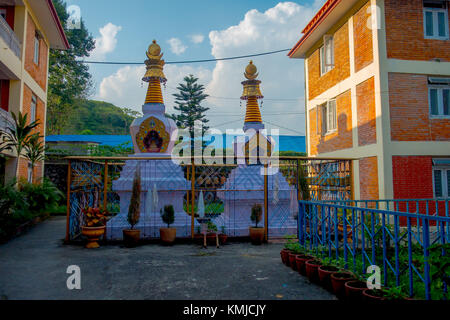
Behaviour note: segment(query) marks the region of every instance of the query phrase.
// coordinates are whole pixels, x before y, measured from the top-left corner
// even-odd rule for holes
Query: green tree
[[[179,114],[173,114],[169,117],[174,120],[179,128],[188,129],[192,140],[195,134],[200,134],[195,127],[196,122],[200,122],[201,126],[201,132],[202,136],[209,128],[206,124],[210,121],[206,117],[205,112],[209,110],[209,108],[201,106],[201,103],[209,96],[203,92],[205,89],[203,85],[197,83],[198,79],[191,74],[183,79],[185,83],[180,83],[177,88],[179,92],[172,95],[176,98],[174,109],[180,112]],[[194,143],[191,139],[191,150],[194,146]]]
[[[38,134],[34,134],[29,138],[24,147],[24,157],[29,161],[31,169],[32,173],[37,162],[44,161],[45,155],[45,146],[42,140],[40,139],[43,137]],[[29,178],[31,178],[29,182],[32,182],[32,176]]]
[[[53,2],[71,47],[67,50],[50,50],[49,63],[48,97],[47,108],[47,132],[50,134],[60,134],[67,124],[72,106],[77,99],[83,99],[90,95],[90,91],[93,86],[88,66],[79,61],[81,58],[88,57],[90,52],[95,48],[95,41],[86,28],[84,23],[81,19],[80,29],[67,29],[67,23],[69,16],[66,9],[66,3],[62,0],[53,0]]]

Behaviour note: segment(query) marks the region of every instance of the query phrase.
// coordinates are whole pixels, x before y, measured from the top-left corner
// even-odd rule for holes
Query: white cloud
[[[95,38],[95,48],[91,54],[91,58],[96,59],[104,59],[107,54],[112,52],[115,50],[117,43],[117,39],[116,37],[118,33],[122,28],[121,26],[117,26],[111,23],[108,23],[103,27],[99,29],[100,37]]]
[[[179,55],[185,52],[187,48],[188,47],[184,45],[180,39],[176,38],[172,38],[167,41],[169,43],[170,47],[170,49],[174,54]]]
[[[311,18],[324,0],[320,0],[311,5],[304,6],[291,2],[282,2],[264,12],[260,12],[254,9],[247,12],[241,22],[224,30],[210,31],[209,37],[212,48],[212,55],[217,58],[258,53],[290,48],[301,38],[301,30]],[[305,121],[304,115],[264,115],[278,113],[304,113],[304,83],[303,60],[289,59],[284,52],[274,55],[262,56],[252,58],[259,71],[259,78],[262,82],[261,87],[263,95],[267,98],[264,102],[261,110],[263,119],[300,132],[305,133]],[[241,82],[245,79],[243,75],[244,70],[250,59],[239,59],[241,60],[223,61],[217,62],[207,89],[208,94],[213,96],[239,98],[242,92]],[[238,114],[242,114],[242,118],[233,117],[229,120],[242,119],[242,121],[230,125],[236,127],[242,126],[243,118],[245,111],[245,104],[240,105],[238,100],[222,100],[212,98],[208,101],[216,106],[210,108],[217,113],[226,112]],[[225,122],[223,118],[217,117],[211,117],[211,125],[219,124]],[[285,134],[296,135],[294,131],[288,131],[280,127],[280,133]],[[296,101],[273,101],[268,99],[287,99],[300,98]],[[266,124],[266,129],[275,128],[271,124]]]
[[[145,66],[133,67],[128,66],[119,69],[117,72],[103,79],[99,88],[99,92],[95,98],[96,99],[109,102],[121,107],[128,107],[141,112],[141,107],[144,103],[146,93],[148,84],[141,80],[145,73]],[[176,92],[176,88],[186,75],[192,74],[199,78],[199,83],[205,85],[211,81],[211,71],[200,66],[195,67],[187,66],[165,65],[164,72],[168,80],[165,89],[163,86],[163,95],[167,113],[173,113],[174,100],[172,94]]]
[[[205,37],[203,36],[205,35],[199,34],[194,34],[189,37],[192,43],[197,44],[199,44],[203,42]]]

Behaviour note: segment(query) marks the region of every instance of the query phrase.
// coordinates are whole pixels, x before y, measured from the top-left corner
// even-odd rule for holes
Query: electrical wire
[[[164,63],[166,64],[184,64],[197,63],[212,62],[232,60],[247,58],[259,56],[270,55],[289,51],[292,49],[283,49],[279,50],[254,54],[222,58],[204,59],[198,60],[170,61]],[[145,62],[118,62],[96,61],[90,61],[82,60],[79,62],[90,64],[116,65],[143,65]]]

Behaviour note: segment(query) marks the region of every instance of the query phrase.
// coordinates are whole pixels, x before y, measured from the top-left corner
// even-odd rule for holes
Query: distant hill
[[[69,115],[70,120],[63,134],[67,134],[71,135],[76,134],[109,135],[123,135],[129,134],[129,127],[134,118],[123,111],[123,109],[107,102],[91,100],[80,100]]]

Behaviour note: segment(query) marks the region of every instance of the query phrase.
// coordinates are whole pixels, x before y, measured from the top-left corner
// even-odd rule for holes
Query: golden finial
[[[257,69],[255,65],[254,65],[252,60],[251,60],[245,70],[244,76],[249,80],[253,80],[257,78],[258,76]]]
[[[163,54],[161,52],[161,47],[157,43],[155,39],[149,46],[146,54],[148,58],[145,62],[147,69],[146,73],[142,80],[148,82],[149,82],[151,78],[157,78],[161,82],[166,82],[166,79],[163,70],[165,63],[162,59]]]
[[[150,59],[154,59],[159,60],[162,58],[163,54],[161,54],[161,47],[157,44],[156,40],[153,40],[151,45],[148,47],[147,56]]]

